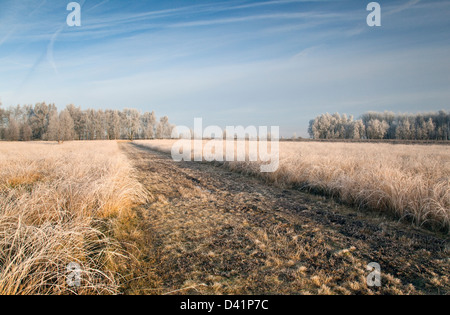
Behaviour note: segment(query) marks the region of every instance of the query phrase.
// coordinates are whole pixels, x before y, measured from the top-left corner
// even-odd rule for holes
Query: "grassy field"
[[[133,214],[130,212],[133,205],[145,201],[146,195],[142,186],[134,179],[133,170],[128,161],[120,152],[116,142],[76,142],[61,144],[43,143],[1,143],[0,148],[0,294],[113,294],[118,292],[121,280],[117,276],[117,272],[124,261],[132,259],[129,255],[131,251],[124,251],[116,234],[124,231],[123,222],[128,222]],[[66,280],[67,266],[71,263],[78,263],[83,271],[81,287],[77,288],[68,287]]]
[[[395,217],[408,220],[417,225],[437,230],[449,231],[450,225],[450,147],[442,145],[405,145],[354,143],[281,142],[279,151],[280,155],[280,167],[275,173],[260,173],[259,163],[226,163],[229,168],[243,173],[261,176],[268,181],[336,197],[342,202],[358,207],[394,215]],[[162,151],[169,152],[175,140],[162,140],[158,141],[138,141],[139,144]]]
[[[174,162],[169,154],[162,153],[134,144],[120,144],[122,149],[138,171],[138,179],[154,195],[154,200],[142,206],[143,220],[149,223],[149,229],[154,238],[157,266],[156,271],[160,279],[159,290],[150,292],[165,294],[366,294],[446,294],[450,291],[448,238],[440,233],[435,233],[390,219],[373,211],[359,211],[327,197],[300,191],[285,184],[273,185],[260,177],[252,176],[210,163]],[[373,261],[379,263],[382,269],[382,287],[370,288],[366,283],[367,271],[366,266]]]
[[[280,147],[280,168],[274,173],[260,173],[260,162],[227,163],[225,168],[209,163],[174,163],[169,155],[145,149],[170,152],[174,140],[125,142],[105,141],[53,143],[49,142],[0,142],[0,294],[312,294],[369,294],[448,293],[450,289],[448,262],[448,239],[450,195],[450,146],[437,146],[342,143],[313,143],[281,142]],[[374,290],[366,286],[366,265],[372,261],[380,262],[384,269],[384,287]],[[81,287],[70,287],[67,282],[71,262],[81,266]],[[371,215],[377,211],[413,222],[416,227],[401,224],[384,216]],[[427,227],[440,233],[426,231],[418,227]],[[354,206],[372,210],[359,212]],[[337,203],[327,196],[337,197]]]

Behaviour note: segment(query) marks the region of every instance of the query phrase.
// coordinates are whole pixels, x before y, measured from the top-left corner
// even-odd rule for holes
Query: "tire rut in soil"
[[[362,212],[339,204],[326,198],[265,183],[259,179],[231,172],[224,167],[215,166],[209,163],[186,162],[174,163],[168,155],[133,144],[120,143],[120,147],[125,152],[136,168],[138,178],[156,199],[144,206],[147,219],[156,238],[159,262],[157,268],[164,285],[163,291],[179,294],[320,294],[446,294],[450,293],[448,239],[443,236],[395,222],[375,214]],[[371,261],[381,264],[382,286],[378,288],[369,288],[366,283],[368,272],[366,267]]]

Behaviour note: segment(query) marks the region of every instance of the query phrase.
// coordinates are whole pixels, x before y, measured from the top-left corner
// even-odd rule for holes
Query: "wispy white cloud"
[[[257,20],[272,20],[303,19],[307,19],[311,20],[318,19],[327,19],[341,17],[343,16],[341,14],[333,13],[304,12],[303,12],[297,12],[293,13],[278,13],[270,14],[250,15],[238,17],[224,18],[215,19],[207,20],[200,20],[188,22],[179,23],[168,25],[171,27],[184,27],[203,26],[207,26],[220,24],[224,24],[244,22],[249,22]],[[346,16],[350,18],[350,15]]]
[[[4,35],[0,40],[0,46],[8,40],[14,33],[16,29],[15,25],[11,30]]]
[[[383,28],[367,28],[365,4],[358,1],[259,1],[185,2],[176,8],[161,2],[154,5],[142,2],[130,7],[116,0],[85,2],[82,10],[83,27],[71,29],[64,25],[67,13],[64,6],[46,1],[34,2],[31,10],[24,5],[31,1],[17,0],[0,3],[0,94],[5,105],[43,101],[55,102],[60,107],[72,102],[87,107],[137,107],[143,110],[155,109],[170,116],[175,123],[185,124],[193,116],[202,115],[213,123],[221,124],[226,120],[244,124],[251,118],[255,124],[281,123],[288,128],[307,125],[309,119],[324,111],[359,113],[369,109],[412,110],[421,106],[439,107],[449,98],[450,48],[450,35],[443,30],[450,24],[445,13],[450,6],[450,1],[394,1],[383,4]],[[33,12],[31,18],[20,19],[22,12]]]
[[[63,29],[63,27],[62,27],[54,33],[47,47],[47,60],[50,64],[54,70],[56,75],[58,75],[58,70],[54,60],[54,45],[58,37],[62,31]]]
[[[389,8],[382,14],[387,15],[392,15],[398,13],[400,13],[411,8],[415,6],[421,2],[421,0],[411,0],[407,2],[407,3],[395,5],[391,7],[387,7]]]
[[[101,2],[88,9],[88,12],[92,11],[100,7],[101,7],[106,4],[110,2],[110,0],[105,0]]]

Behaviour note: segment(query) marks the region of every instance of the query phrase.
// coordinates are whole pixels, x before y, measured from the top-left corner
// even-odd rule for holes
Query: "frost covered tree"
[[[366,133],[366,129],[362,120],[357,120],[352,123],[351,128],[350,138],[353,139],[359,140],[360,139],[364,139]]]
[[[156,131],[156,138],[161,139],[170,139],[172,135],[172,131],[174,127],[174,126],[169,123],[169,118],[166,116],[165,116],[161,118],[160,121],[157,126]]]
[[[20,128],[20,139],[23,141],[31,141],[32,139],[32,130],[28,123],[23,123]]]
[[[141,137],[144,139],[153,139],[155,136],[156,127],[157,123],[157,119],[155,113],[153,112],[146,112],[142,115],[141,122],[141,129],[142,129],[141,133]]]
[[[397,139],[408,140],[412,140],[415,133],[413,129],[413,125],[410,123],[409,119],[404,119],[400,120],[396,129],[396,137]]]
[[[44,102],[45,103],[37,103],[32,110],[29,121],[33,132],[33,138],[39,140],[43,139],[47,132],[48,127],[50,119],[57,111],[57,107],[53,104],[48,105]]]
[[[56,141],[79,140],[109,140],[126,139],[130,140],[139,139],[154,139],[157,133],[162,138],[170,138],[174,126],[170,124],[167,115],[158,122],[155,112],[146,112],[141,115],[137,109],[113,110],[102,110],[88,109],[84,110],[72,104],[68,105],[60,114],[54,104],[38,103],[34,106],[28,105],[11,107],[7,109],[0,107],[0,140],[9,140],[9,139],[26,141],[33,140],[52,140]],[[62,126],[68,127],[69,133]]]
[[[397,115],[391,112],[378,113],[376,112],[370,112],[363,114],[359,120],[354,121],[352,116],[333,114],[323,114],[310,121],[308,132],[313,139],[388,139],[411,140],[450,140],[450,114],[442,110],[437,113],[401,114]]]
[[[331,115],[326,113],[310,121],[309,132],[312,138],[317,139],[348,139],[352,137],[353,123],[353,116],[348,116],[344,113],[342,116],[338,113]]]
[[[62,143],[65,141],[69,141],[74,139],[75,135],[74,127],[74,123],[72,118],[67,110],[63,110],[59,115],[55,113],[51,116],[48,127],[48,131],[46,136],[47,140],[54,141],[58,141],[58,143]]]
[[[20,139],[20,127],[16,120],[12,117],[10,115],[8,123],[8,127],[6,128],[5,135],[6,140],[11,141],[19,141]]]
[[[85,113],[82,111],[80,107],[76,107],[75,105],[71,104],[66,107],[66,109],[69,113],[74,123],[75,140],[76,139],[81,140],[85,139],[85,129],[86,125],[85,116],[84,118]]]
[[[132,141],[133,140],[134,140],[139,131],[140,123],[140,114],[138,110],[134,109],[125,109],[123,112],[123,122],[126,133],[127,139]]]
[[[386,135],[389,128],[389,126],[386,121],[381,121],[377,119],[371,119],[368,124],[367,129],[366,127],[366,132],[368,139],[384,139]]]
[[[121,138],[121,119],[120,112],[117,110],[108,110],[106,111],[105,112],[105,116],[107,132],[107,138],[110,140],[116,140]]]

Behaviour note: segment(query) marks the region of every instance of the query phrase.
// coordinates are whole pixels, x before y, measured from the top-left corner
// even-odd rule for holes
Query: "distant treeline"
[[[327,113],[319,116],[310,121],[308,132],[313,139],[357,139],[416,140],[450,140],[450,114],[442,110],[436,113],[418,114],[395,114],[391,112],[378,113],[376,112],[369,112],[361,116],[359,120],[354,120],[353,116],[341,115],[337,113],[331,115]]]
[[[56,141],[83,140],[124,140],[164,138],[170,138],[174,126],[169,123],[169,118],[165,116],[158,121],[154,112],[146,112],[142,114],[137,109],[111,110],[99,110],[89,109],[85,110],[70,104],[63,110],[59,112],[55,104],[38,103],[34,105],[18,106],[5,109],[0,108],[0,140],[17,141],[46,140]]]

